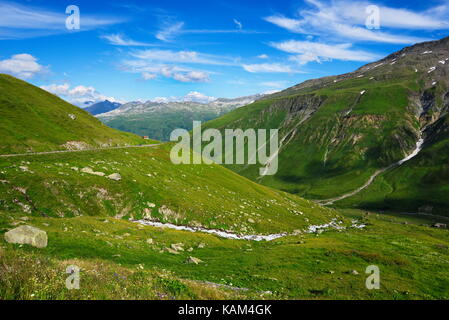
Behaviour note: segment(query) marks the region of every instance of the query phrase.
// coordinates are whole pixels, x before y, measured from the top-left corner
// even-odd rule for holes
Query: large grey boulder
[[[35,247],[39,248],[43,248],[47,246],[48,239],[46,232],[37,228],[26,225],[18,227],[6,232],[4,236],[6,241],[9,243],[24,244],[28,244]]]

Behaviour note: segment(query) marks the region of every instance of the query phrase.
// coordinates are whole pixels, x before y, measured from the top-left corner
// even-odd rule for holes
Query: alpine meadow
[[[0,1],[0,300],[171,300],[171,304],[154,303],[145,307],[184,319],[278,316],[292,308],[299,311],[302,300],[448,300],[449,294],[449,4],[442,0],[425,3],[398,1],[353,2],[344,0],[260,1],[129,2],[80,0],[76,5],[59,1]]]

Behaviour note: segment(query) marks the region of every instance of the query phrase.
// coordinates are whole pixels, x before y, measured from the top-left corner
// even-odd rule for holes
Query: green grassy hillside
[[[87,216],[113,216],[118,218],[135,219],[146,217],[153,220],[181,225],[201,226],[212,229],[221,229],[244,234],[290,232],[297,229],[303,229],[311,225],[328,223],[334,218],[339,218],[338,213],[296,196],[259,185],[218,165],[173,165],[169,159],[170,144],[155,147],[92,151],[26,156],[0,159],[0,209],[8,211],[24,211],[36,216],[64,217]],[[122,176],[119,182],[106,177],[116,172]],[[83,172],[85,168],[91,168],[96,174]]]
[[[74,148],[93,148],[122,145],[144,143],[142,139],[135,135],[114,130],[106,126],[85,111],[70,104],[48,92],[8,75],[0,74],[0,134],[2,138],[0,144],[0,154],[60,150]]]
[[[417,141],[421,138],[425,140],[424,149],[418,157],[385,174],[390,186],[370,188],[356,198],[343,200],[348,204],[364,207],[374,201],[377,208],[400,210],[417,210],[424,205],[431,206],[434,213],[448,214],[449,198],[442,196],[446,191],[448,149],[443,147],[448,141],[447,115],[449,110],[449,37],[439,41],[420,44],[404,49],[381,60],[367,65],[352,73],[308,81],[241,108],[205,124],[204,128],[217,128],[223,130],[227,128],[278,128],[280,139],[284,139],[279,156],[279,170],[275,176],[259,177],[258,166],[229,166],[232,170],[263,184],[311,199],[327,199],[346,194],[362,186],[376,171],[389,166],[406,157],[415,149]],[[415,167],[419,161],[419,170]],[[405,172],[399,175],[395,171]],[[439,175],[439,180],[432,179]]]

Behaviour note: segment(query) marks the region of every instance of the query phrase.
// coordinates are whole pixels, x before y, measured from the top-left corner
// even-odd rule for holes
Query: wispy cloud
[[[258,31],[252,30],[244,30],[241,22],[233,18],[233,21],[237,27],[236,29],[185,29],[185,22],[163,22],[162,27],[156,32],[155,37],[162,41],[169,42],[174,40],[178,35],[187,34],[220,34],[233,33],[248,34],[252,34],[263,33]]]
[[[148,60],[131,59],[122,61],[120,67],[121,70],[127,72],[140,74],[143,80],[151,80],[160,77],[170,78],[182,82],[210,82],[210,73],[202,70],[196,70],[191,68],[180,66],[163,64]]]
[[[289,40],[290,41],[278,42],[272,42],[270,45],[280,50],[294,55],[290,59],[297,62],[302,65],[311,62],[317,62],[328,61],[333,59],[355,61],[364,61],[362,62],[372,61],[380,57],[380,56],[361,50],[355,50],[351,49],[352,45],[350,43],[330,45],[328,44],[305,41],[301,41]]]
[[[100,37],[108,41],[111,45],[122,46],[153,46],[153,44],[142,42],[135,41],[133,40],[128,38],[122,34],[111,34],[107,35],[104,35]]]
[[[297,73],[301,71],[297,70],[293,70],[291,66],[283,64],[277,63],[264,63],[260,64],[243,64],[242,67],[247,71],[251,73]]]
[[[200,52],[184,50],[180,51],[165,50],[155,49],[149,49],[147,50],[140,50],[132,52],[131,55],[136,58],[149,61],[169,63],[183,63],[196,64],[232,66],[233,65],[237,65],[238,58],[234,58],[222,56],[200,53]]]
[[[36,74],[41,74],[47,71],[47,68],[41,65],[37,61],[38,59],[33,56],[29,54],[24,53],[14,55],[8,59],[0,60],[0,73],[5,73],[24,79],[28,79],[33,78]]]
[[[64,27],[67,16],[64,11],[60,12],[56,12],[41,8],[32,6],[18,4],[13,2],[0,2],[0,39],[6,39],[25,38],[55,34],[69,31]],[[109,16],[82,14],[81,27],[79,31],[91,30],[100,27],[120,23],[126,20],[121,17],[113,17]]]
[[[236,19],[233,19],[233,21],[236,25],[239,30],[242,30],[243,26],[241,22]]]
[[[170,23],[165,22],[163,27],[156,33],[155,37],[160,40],[163,41],[168,41],[172,40],[175,36],[179,34],[182,29],[184,25],[184,22],[180,22]]]
[[[368,15],[365,10],[371,3],[367,2],[339,1],[334,1],[329,4],[321,2],[317,0],[305,0],[311,7],[311,9],[302,10],[297,13],[297,18],[292,18],[277,14],[265,18],[265,20],[294,33],[309,34],[324,36],[348,40],[381,42],[386,43],[406,44],[420,42],[429,39],[418,37],[410,36],[406,34],[406,30],[428,30],[449,29],[449,22],[446,20],[449,13],[449,5],[444,5],[430,9],[420,13],[405,9],[399,9],[383,6],[379,6],[381,28],[386,28],[395,29],[397,33],[366,29],[365,24]]]

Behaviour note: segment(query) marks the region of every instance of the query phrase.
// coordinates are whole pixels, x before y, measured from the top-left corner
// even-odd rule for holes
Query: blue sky
[[[158,99],[162,101],[171,99],[207,101],[215,97],[235,97],[283,89],[308,79],[348,72],[413,43],[449,36],[449,1],[440,0],[418,1],[336,1],[315,0],[293,1],[258,0],[218,1],[94,1],[63,1],[33,0],[16,2],[0,0],[0,72],[11,74],[44,88],[80,106],[86,101],[98,101],[106,99],[122,101]],[[66,29],[66,8],[74,4],[80,9],[80,30]]]

